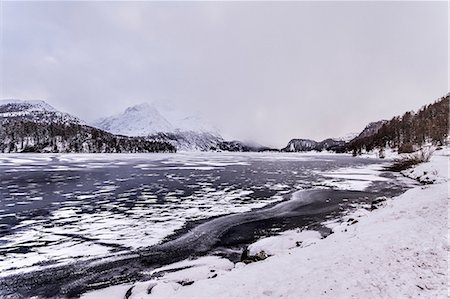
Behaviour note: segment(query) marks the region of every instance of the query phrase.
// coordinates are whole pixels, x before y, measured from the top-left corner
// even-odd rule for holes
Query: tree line
[[[115,135],[89,126],[72,123],[44,123],[22,120],[2,120],[0,123],[0,152],[71,152],[78,153],[82,152],[91,153],[137,153],[160,152],[176,152],[175,147],[169,143],[157,141],[149,141],[144,138]]]

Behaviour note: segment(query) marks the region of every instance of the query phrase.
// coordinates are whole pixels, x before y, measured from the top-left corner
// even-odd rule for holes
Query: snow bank
[[[136,283],[128,294],[130,298],[297,298],[447,298],[448,253],[450,248],[447,237],[449,226],[448,221],[448,155],[443,151],[435,153],[430,162],[420,165],[404,174],[414,178],[422,177],[424,172],[435,179],[435,184],[417,187],[392,200],[386,200],[384,208],[377,209],[370,213],[366,210],[360,209],[350,215],[342,223],[330,222],[325,224],[334,227],[334,233],[319,241],[317,233],[308,231],[285,232],[279,236],[263,239],[251,245],[248,250],[253,254],[263,250],[272,255],[263,261],[246,265],[238,263],[234,266],[220,258],[208,257],[202,260],[181,262],[159,270],[161,271],[183,267],[177,272],[170,271],[149,282]],[[219,262],[220,275],[214,275],[211,266]],[[299,240],[304,241],[308,240],[308,246],[297,246]],[[117,292],[117,298],[124,298],[124,292]]]
[[[186,260],[155,269],[148,274],[155,276],[154,280],[132,284],[127,284],[115,286],[87,293],[81,296],[81,299],[108,298],[124,298],[128,292],[130,298],[147,298],[151,292],[152,297],[166,298],[166,296],[175,295],[180,288],[191,284],[196,281],[211,279],[223,275],[224,272],[232,270],[235,266],[232,262],[227,259],[214,256],[207,256],[192,260]]]
[[[446,157],[448,157],[448,149],[441,149],[443,150],[436,151],[431,159],[429,163],[423,163],[413,168],[402,171],[402,174],[406,176],[417,180],[423,183],[429,184],[433,183],[437,184],[447,182],[449,175],[448,161]]]
[[[304,247],[309,246],[317,242],[321,238],[321,234],[316,231],[307,231],[293,230],[284,232],[279,235],[271,237],[264,238],[252,244],[248,248],[248,254],[254,256],[262,252],[268,255],[276,255],[284,253],[295,247]]]

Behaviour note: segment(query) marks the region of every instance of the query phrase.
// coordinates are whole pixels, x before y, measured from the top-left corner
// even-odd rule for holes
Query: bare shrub
[[[426,147],[414,153],[406,155],[401,158],[394,160],[395,161],[391,165],[387,167],[388,170],[393,171],[397,171],[397,172],[405,170],[414,166],[421,163],[429,161],[434,151],[435,150],[431,147]]]
[[[398,148],[398,152],[399,154],[404,153],[413,153],[415,149],[414,148],[413,144],[409,143],[405,143],[401,145]]]

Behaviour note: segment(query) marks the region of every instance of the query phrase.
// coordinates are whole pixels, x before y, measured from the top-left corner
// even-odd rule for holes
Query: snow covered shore
[[[263,261],[249,264],[239,263],[233,264],[227,260],[216,257],[206,257],[192,261],[185,261],[154,270],[158,277],[151,281],[113,287],[85,294],[82,298],[100,298],[106,295],[111,298],[144,298],[327,298],[448,298],[448,255],[450,247],[448,241],[448,153],[443,150],[435,152],[430,162],[422,164],[411,170],[403,171],[404,175],[420,180],[434,181],[434,184],[413,188],[400,196],[384,203],[385,207],[372,211],[358,210],[341,223],[328,223],[335,233],[322,240],[318,233],[309,231],[290,231],[275,237],[260,240],[249,247],[250,254],[272,255]]]

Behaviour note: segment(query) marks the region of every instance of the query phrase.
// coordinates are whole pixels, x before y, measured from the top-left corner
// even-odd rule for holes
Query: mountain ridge
[[[422,106],[418,111],[407,111],[402,115],[394,116],[390,121],[382,121],[382,124],[376,124],[377,130],[372,130],[371,134],[361,135],[350,141],[346,146],[346,151],[350,151],[355,155],[361,154],[364,151],[368,152],[378,148],[380,150],[386,147],[395,148],[401,153],[406,153],[415,151],[424,144],[432,144],[440,146],[448,143],[449,131],[449,108],[450,93],[449,93],[430,104]]]
[[[127,116],[120,122],[116,122],[116,126],[134,124],[125,128],[125,134],[109,132],[89,125],[77,117],[57,110],[45,101],[39,100],[26,100],[8,99],[0,101],[0,152],[18,152],[25,151],[48,152],[116,152],[191,151],[255,151],[278,150],[267,147],[238,141],[226,141],[210,126],[204,125],[193,116],[184,115],[173,110],[170,118],[176,125],[171,124],[158,110],[155,106],[146,103],[129,107],[119,116]],[[439,145],[448,142],[449,93],[431,104],[423,106],[418,112],[409,111],[401,116],[396,116],[390,120],[383,120],[369,123],[357,136],[348,141],[350,134],[343,138],[330,138],[320,141],[308,139],[294,138],[280,151],[287,152],[321,151],[352,152],[355,156],[362,152],[385,147],[397,148],[399,152],[409,152],[427,142]],[[183,123],[190,123],[189,127],[182,128]],[[128,136],[137,132],[141,136]],[[109,131],[115,131],[109,127]]]
[[[58,110],[43,100],[29,100],[7,99],[5,100],[0,100],[0,118],[6,118],[11,119],[18,118],[25,120],[43,123],[60,122],[68,123],[87,124],[77,117],[67,113]]]

